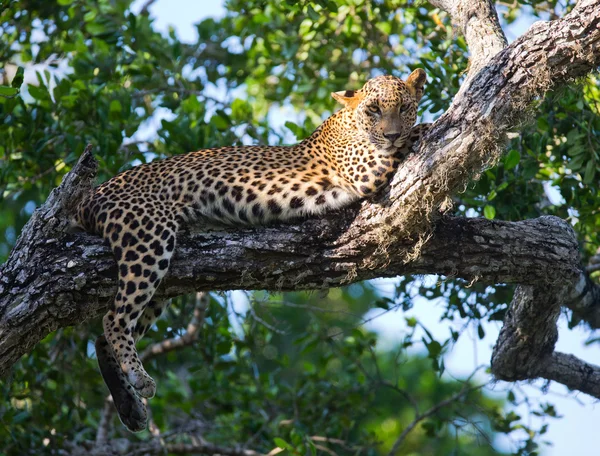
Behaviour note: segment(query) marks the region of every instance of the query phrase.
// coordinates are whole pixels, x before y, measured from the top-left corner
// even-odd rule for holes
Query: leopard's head
[[[417,106],[423,94],[423,88],[426,81],[426,74],[424,70],[417,69],[404,81],[394,76],[379,76],[369,80],[361,89],[355,91],[351,90],[331,93],[333,97],[347,108],[353,111],[357,127],[360,133],[366,135],[371,143],[380,151],[392,154],[403,145],[416,121],[417,113]]]

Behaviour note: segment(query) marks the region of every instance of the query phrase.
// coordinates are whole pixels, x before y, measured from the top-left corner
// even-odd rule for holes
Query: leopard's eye
[[[402,104],[399,109],[399,113],[403,113],[407,111],[409,107],[409,105],[407,104]]]
[[[368,111],[373,114],[380,115],[381,113],[379,106],[375,105],[369,105],[367,108]]]

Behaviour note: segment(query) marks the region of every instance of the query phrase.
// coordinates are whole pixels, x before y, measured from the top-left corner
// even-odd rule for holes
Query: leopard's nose
[[[393,144],[395,143],[398,138],[400,138],[401,134],[397,133],[385,134],[384,132],[383,136]]]

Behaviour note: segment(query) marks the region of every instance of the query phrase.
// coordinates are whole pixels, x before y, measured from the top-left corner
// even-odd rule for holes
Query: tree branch
[[[149,13],[149,8],[154,4],[156,0],[146,0],[146,1],[140,10],[139,14],[142,15],[148,15]]]
[[[365,242],[365,248],[360,252],[336,240],[355,213],[353,209],[317,220],[308,220],[301,224],[241,231],[181,234],[178,249],[169,272],[157,294],[161,298],[175,296],[199,290],[225,290],[233,288],[282,290],[322,288],[370,278],[427,273],[481,280],[490,283],[542,283],[571,277],[573,281],[581,274],[577,243],[572,231],[566,223],[551,217],[519,222],[497,222],[480,219],[451,218],[439,223],[430,242],[424,246],[418,259],[405,264],[402,254],[411,243],[405,240],[396,240],[387,247],[388,264],[370,269],[358,269],[355,264],[362,258],[383,255]],[[6,263],[0,284],[0,374],[6,374],[11,365],[35,343],[57,328],[75,324],[104,313],[116,290],[116,264],[109,249],[100,238],[84,233],[55,235],[40,240],[31,254],[18,264]]]
[[[555,352],[547,363],[546,362],[540,372],[540,377],[563,384],[572,390],[576,390],[584,392],[596,398],[600,398],[600,367],[586,363],[571,355],[558,352]]]
[[[586,363],[571,355],[554,352],[554,348],[558,335],[556,324],[560,311],[561,305],[565,300],[565,293],[569,292],[569,282],[556,282],[553,286],[518,286],[492,354],[491,366],[493,375],[500,380],[511,381],[534,379],[538,377],[559,382],[572,389],[575,389],[600,399],[600,367]]]
[[[149,346],[140,354],[140,360],[143,361],[190,345],[198,339],[199,333],[204,321],[204,317],[210,300],[210,295],[206,292],[200,292],[196,298],[196,302],[194,308],[192,317],[186,329],[185,333],[180,336],[164,340]]]

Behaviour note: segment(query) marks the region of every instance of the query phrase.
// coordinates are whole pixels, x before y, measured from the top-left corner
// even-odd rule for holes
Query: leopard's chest
[[[372,195],[387,185],[393,177],[400,163],[400,158],[390,154],[380,153],[376,151],[371,151],[367,154],[357,155],[348,160],[341,172],[344,176],[344,180],[351,184],[354,192],[362,197]]]

